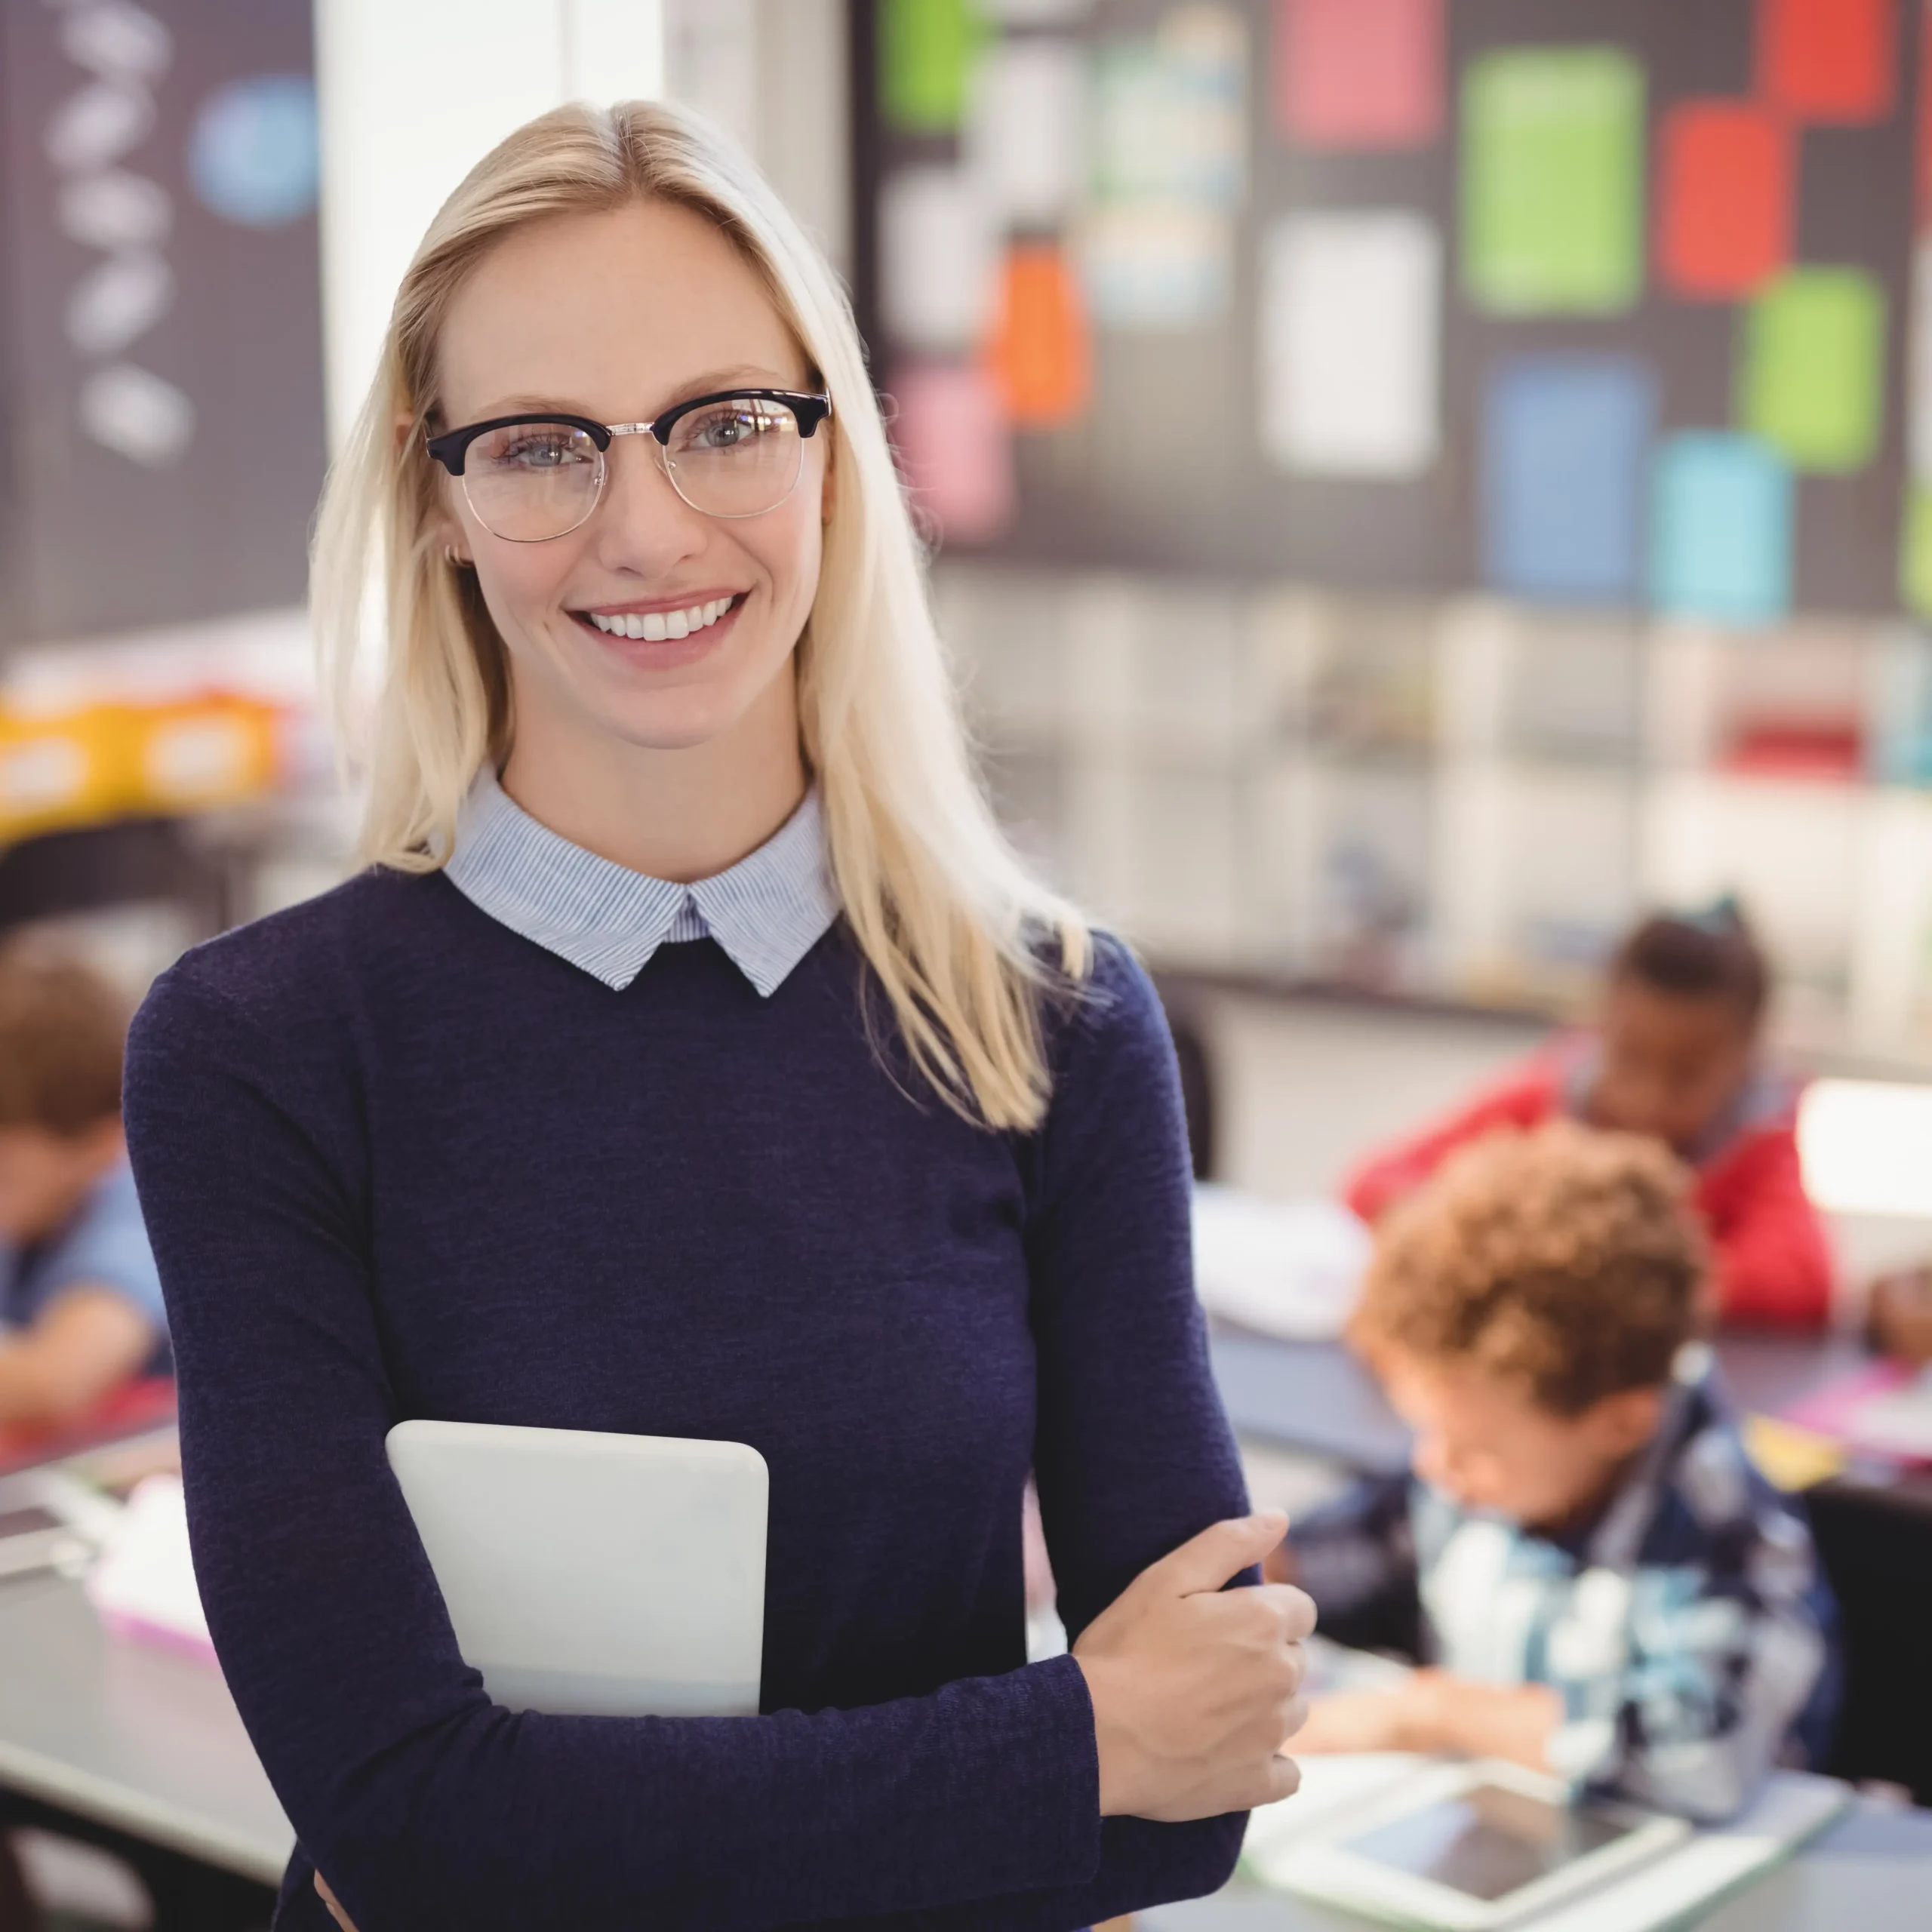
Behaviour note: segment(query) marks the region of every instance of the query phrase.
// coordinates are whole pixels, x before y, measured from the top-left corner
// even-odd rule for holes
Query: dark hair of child
[[[1647,918],[1625,938],[1613,957],[1608,975],[1612,983],[1634,981],[1666,995],[1690,999],[1721,999],[1734,1006],[1748,1030],[1755,1030],[1767,1003],[1770,977],[1767,961],[1748,921],[1735,901],[1727,898],[1707,912],[1693,915],[1658,915]]]
[[[35,1128],[69,1138],[79,1135],[120,1113],[124,1047],[130,1017],[128,1004],[106,977],[41,936],[14,937],[0,946],[0,1128]]]
[[[1383,1222],[1349,1338],[1371,1361],[1388,1351],[1431,1363],[1466,1363],[1522,1386],[1539,1407],[1573,1417],[1614,1393],[1666,1384],[1678,1350],[1697,1330],[1699,1297],[1709,1263],[1705,1237],[1688,1204],[1686,1171],[1651,1138],[1600,1132],[1561,1119],[1527,1132],[1505,1130],[1461,1149]]]

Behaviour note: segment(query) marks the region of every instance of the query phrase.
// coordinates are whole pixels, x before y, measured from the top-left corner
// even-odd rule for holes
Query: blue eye
[[[493,469],[535,472],[551,472],[595,463],[597,454],[595,445],[584,432],[561,425],[533,424],[511,426],[478,438],[470,451],[471,459]]]

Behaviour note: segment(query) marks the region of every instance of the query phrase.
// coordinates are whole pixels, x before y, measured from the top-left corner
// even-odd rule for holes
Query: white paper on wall
[[[942,355],[972,349],[984,338],[997,290],[998,229],[983,187],[968,171],[952,166],[926,165],[903,169],[884,183],[880,202],[881,307],[884,327],[895,347]]]
[[[1078,245],[1081,269],[1094,321],[1102,328],[1129,332],[1183,331],[1215,323],[1227,313],[1232,299],[1235,234],[1232,220],[1218,210],[1191,202],[1174,200],[1122,202],[1091,210],[1081,226]]]
[[[1002,42],[986,54],[977,70],[967,135],[968,163],[997,217],[1017,227],[1051,227],[1059,223],[1081,198],[1087,169],[1087,75],[1084,54],[1075,43],[1054,37]]]
[[[1342,477],[1409,478],[1428,469],[1439,449],[1439,375],[1442,266],[1441,237],[1432,223],[1406,211],[1380,211],[1292,216],[1274,224],[1264,237],[1260,275],[1259,330],[1261,442],[1269,458],[1291,472]]]

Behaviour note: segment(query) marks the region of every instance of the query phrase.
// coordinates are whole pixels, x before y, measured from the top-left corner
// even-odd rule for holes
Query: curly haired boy
[[[1832,1611],[1801,1513],[1752,1468],[1697,1333],[1709,1292],[1707,1245],[1688,1202],[1686,1173],[1657,1141],[1558,1121],[1479,1141],[1460,1151],[1384,1223],[1350,1337],[1414,1432],[1411,1475],[1367,1484],[1295,1527],[1274,1572],[1291,1571],[1319,1604],[1324,1629],[1343,1641],[1407,1649],[1425,1667],[1400,1689],[1319,1699],[1297,1752],[1400,1749],[1506,1757],[1595,1789],[1704,1819],[1737,1810],[1774,1762],[1804,1761],[1820,1750],[1836,1697]]]

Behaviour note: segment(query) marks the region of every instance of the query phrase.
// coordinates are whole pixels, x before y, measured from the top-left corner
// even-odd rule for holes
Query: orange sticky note
[[[1684,103],[1667,115],[1661,133],[1657,232],[1658,270],[1667,286],[1677,294],[1709,300],[1750,294],[1786,267],[1790,254],[1795,173],[1792,137],[1783,118],[1766,109],[1744,102],[1709,100]]]
[[[1899,29],[1897,0],[1760,0],[1758,65],[1761,90],[1769,102],[1802,121],[1855,125],[1879,119],[1890,109],[1895,90]]]
[[[988,349],[988,366],[1012,422],[1018,426],[1039,429],[1059,428],[1076,419],[1086,408],[1093,385],[1090,327],[1076,275],[1065,253],[1056,243],[1017,243],[1009,250],[1003,268],[996,318]]]

